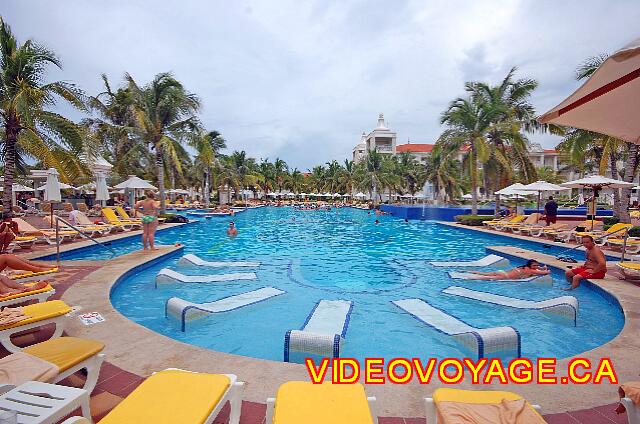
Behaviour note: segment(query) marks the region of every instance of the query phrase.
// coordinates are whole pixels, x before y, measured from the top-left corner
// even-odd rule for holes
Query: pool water
[[[571,292],[580,303],[577,325],[533,311],[525,311],[479,302],[441,293],[444,288],[454,285],[530,300],[542,300],[568,294],[560,289],[566,285],[560,274],[554,276],[554,286],[540,286],[533,283],[510,283],[451,280],[446,269],[433,267],[427,263],[434,260],[476,259],[486,255],[485,246],[513,245],[555,254],[562,250],[557,248],[543,249],[540,244],[450,227],[433,222],[405,221],[387,216],[378,217],[365,211],[347,208],[324,211],[295,211],[290,208],[262,208],[244,212],[233,217],[240,233],[236,239],[228,239],[224,233],[230,218],[215,218],[161,232],[157,239],[162,243],[182,242],[186,245],[184,253],[193,253],[206,260],[262,262],[258,268],[197,268],[178,265],[179,256],[169,258],[122,280],[112,291],[111,302],[120,312],[137,323],[177,340],[214,350],[265,359],[282,360],[285,331],[302,327],[313,306],[320,300],[350,299],[354,304],[341,356],[362,359],[366,357],[463,357],[471,355],[451,337],[440,334],[392,304],[393,299],[420,298],[475,327],[514,326],[522,335],[522,355],[530,357],[567,357],[596,347],[612,339],[621,331],[624,321],[621,308],[585,286]],[[183,333],[178,322],[165,317],[165,302],[173,296],[197,303],[209,302],[266,286],[275,287],[287,293],[234,311],[209,316],[187,324]],[[155,288],[155,277],[162,268],[169,268],[188,275],[221,274],[237,272],[256,272],[258,278],[254,280],[166,285]],[[119,242],[118,252],[140,248],[137,239]]]

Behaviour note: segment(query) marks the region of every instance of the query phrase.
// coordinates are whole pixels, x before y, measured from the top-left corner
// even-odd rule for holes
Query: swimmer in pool
[[[551,273],[546,267],[542,267],[536,260],[528,260],[525,265],[508,270],[500,270],[491,272],[473,271],[469,271],[469,273],[479,275],[478,280],[510,280],[525,279],[534,276],[547,275]]]

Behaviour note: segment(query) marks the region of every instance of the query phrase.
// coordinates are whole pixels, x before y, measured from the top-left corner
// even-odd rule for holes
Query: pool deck
[[[129,377],[124,395],[153,372],[171,367],[207,372],[237,374],[240,380],[247,382],[244,398],[243,410],[248,409],[243,422],[262,422],[265,398],[274,395],[279,385],[290,380],[310,380],[303,365],[257,359],[214,351],[179,342],[154,332],[129,320],[114,309],[109,299],[111,287],[127,270],[166,255],[175,254],[181,247],[163,246],[160,250],[149,252],[139,251],[107,261],[63,261],[63,266],[82,266],[92,271],[68,284],[61,298],[71,305],[80,307],[87,312],[100,312],[107,322],[85,327],[78,319],[71,319],[67,327],[67,334],[99,340],[106,344],[107,370],[120,369]],[[455,387],[473,389],[489,388],[517,391],[533,403],[541,404],[549,422],[624,422],[611,413],[613,403],[617,401],[617,386],[606,384],[567,388],[563,385],[506,385],[474,386],[465,382]],[[640,290],[634,284],[613,278],[593,281],[618,299],[624,310],[626,322],[622,331],[615,339],[604,345],[579,355],[593,360],[610,356],[621,382],[637,378],[640,361],[637,357],[640,341],[637,336],[639,330]],[[378,398],[377,414],[382,417],[424,417],[423,398],[431,395],[436,388],[445,386],[440,383],[433,382],[427,386],[414,383],[406,385],[367,385],[367,393]],[[500,246],[492,249],[514,256],[525,258],[535,257],[551,266],[563,269],[568,265],[551,256],[519,248]],[[424,419],[386,418],[381,423],[424,423]],[[570,358],[558,360],[558,370],[565,370]],[[426,350],[420,357],[426,358],[430,355]],[[75,243],[68,248],[78,247],[81,243]],[[42,251],[32,256],[43,256]]]

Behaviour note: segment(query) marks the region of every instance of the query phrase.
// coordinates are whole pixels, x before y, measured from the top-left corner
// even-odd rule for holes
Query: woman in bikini
[[[508,270],[501,270],[489,272],[473,271],[468,271],[470,273],[479,275],[478,280],[512,280],[525,279],[533,276],[546,275],[551,272],[545,267],[541,267],[539,263],[535,260],[528,260],[524,265]]]
[[[142,242],[143,240],[143,250],[147,250],[149,248],[152,250],[158,250],[154,245],[155,232],[158,224],[157,218],[159,209],[155,199],[155,195],[149,191],[146,196],[146,198],[136,203],[135,208],[142,211],[144,215],[141,219],[143,227]]]
[[[38,272],[50,271],[56,268],[55,266],[41,264],[24,259],[12,254],[0,254],[0,271],[3,271],[8,268],[15,270]],[[19,293],[41,289],[47,286],[48,282],[46,281],[40,281],[34,284],[26,286],[13,280],[6,275],[0,274],[0,298]]]

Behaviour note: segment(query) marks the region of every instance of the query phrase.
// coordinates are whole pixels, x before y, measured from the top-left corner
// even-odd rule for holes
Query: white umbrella
[[[32,192],[35,190],[32,188],[30,188],[23,185],[21,184],[15,183],[13,184],[12,185],[12,192]],[[0,191],[1,193],[4,189],[3,186],[0,186]]]
[[[46,183],[44,187],[45,195],[45,201],[54,202],[61,202],[61,194],[60,192],[61,186],[58,179],[58,171],[54,168],[50,168],[47,172],[47,179]]]
[[[562,185],[569,188],[591,188],[594,192],[592,202],[592,229],[595,218],[596,212],[596,200],[599,190],[606,188],[632,188],[634,184],[619,180],[613,179],[599,175],[593,175],[584,178],[564,183]]]
[[[59,182],[58,182],[60,191],[61,190],[70,189],[77,190],[78,188],[65,183]],[[36,190],[41,191],[46,191],[47,184],[46,186],[46,184],[37,188]]]
[[[550,123],[584,129],[604,134],[630,142],[640,144],[640,120],[637,115],[640,108],[640,39],[636,39],[608,58],[582,86],[561,103],[540,117],[539,122],[544,123]]]
[[[512,195],[524,195],[531,194],[526,192],[527,191],[522,189],[526,186],[523,184],[519,183],[515,183],[502,189],[495,192],[494,194],[501,195],[511,196]]]
[[[538,192],[537,208],[538,213],[540,209],[541,198],[542,192],[552,192],[566,190],[570,188],[560,186],[555,184],[544,181],[536,181],[536,182],[526,185],[520,189],[526,191]]]
[[[301,197],[303,197],[307,196],[307,193],[303,193],[305,192],[297,194]]]
[[[333,197],[341,197],[343,196],[339,193],[335,193],[334,192]]]
[[[131,175],[127,180],[113,187],[119,189],[150,189],[157,190],[157,187],[154,186],[147,181],[140,178],[136,176]]]
[[[103,172],[98,172],[95,174],[96,180],[95,184],[96,190],[96,201],[100,201],[100,202],[104,201],[109,200],[108,188],[106,182],[106,178]]]
[[[367,196],[367,195],[361,192],[356,193],[353,197],[360,198],[366,198]]]

